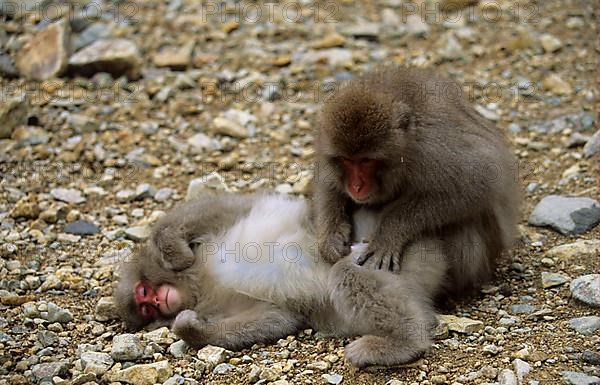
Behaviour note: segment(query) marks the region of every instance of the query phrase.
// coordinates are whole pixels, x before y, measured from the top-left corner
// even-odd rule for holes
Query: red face
[[[374,191],[376,186],[374,174],[376,169],[379,165],[379,161],[367,158],[359,157],[354,158],[342,158],[341,162],[346,176],[346,189],[353,199],[358,202],[366,201]]]
[[[140,281],[134,286],[134,297],[138,310],[139,315],[146,321],[150,321],[156,319],[158,315],[169,316],[176,314],[181,309],[182,303],[181,295],[176,287],[166,284],[160,286],[155,290],[148,282]]]

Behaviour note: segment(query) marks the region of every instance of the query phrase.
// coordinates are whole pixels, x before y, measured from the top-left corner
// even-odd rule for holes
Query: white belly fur
[[[307,222],[308,209],[306,200],[279,195],[266,195],[258,199],[248,215],[241,219],[225,233],[219,235],[213,240],[218,248],[216,253],[207,260],[207,267],[222,285],[252,297],[279,304],[284,304],[289,300],[316,300],[321,301],[326,293],[326,285],[329,268],[327,264],[317,259],[314,235],[303,228],[302,224]]]

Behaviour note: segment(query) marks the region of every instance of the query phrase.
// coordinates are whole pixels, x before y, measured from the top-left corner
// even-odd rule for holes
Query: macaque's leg
[[[346,357],[353,365],[360,367],[371,365],[391,365],[404,363],[416,359],[428,349],[431,344],[430,330],[435,326],[435,315],[432,304],[432,298],[441,287],[446,273],[446,264],[438,241],[429,240],[410,245],[406,251],[400,275],[384,271],[375,271],[356,265],[349,256],[333,266],[329,282],[332,301],[336,310],[356,334],[365,335],[347,346]]]
[[[248,347],[254,344],[272,341],[285,337],[296,332],[300,326],[300,320],[294,315],[269,304],[260,304],[250,309],[242,311],[232,316],[210,321],[199,319],[198,314],[192,310],[186,310],[178,314],[173,324],[173,331],[188,344],[195,347],[200,347],[208,344],[222,347],[232,350],[237,350]]]

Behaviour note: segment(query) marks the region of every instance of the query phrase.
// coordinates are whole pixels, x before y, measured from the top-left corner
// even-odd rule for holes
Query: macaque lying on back
[[[180,205],[157,223],[149,240],[127,261],[122,264],[115,293],[120,315],[130,328],[153,327],[170,324],[175,333],[190,345],[197,347],[209,344],[235,350],[285,337],[307,327],[341,336],[363,336],[345,347],[346,357],[355,366],[400,364],[415,359],[431,345],[430,331],[436,321],[430,299],[436,294],[446,273],[446,267],[438,241],[426,238],[406,248],[401,272],[374,271],[357,265],[351,259],[362,251],[362,244],[355,245],[355,251],[332,266],[316,256],[315,241],[306,201],[281,195],[226,195],[208,196]],[[368,222],[361,220],[361,231],[370,231],[363,226]],[[356,231],[358,237],[367,236]]]

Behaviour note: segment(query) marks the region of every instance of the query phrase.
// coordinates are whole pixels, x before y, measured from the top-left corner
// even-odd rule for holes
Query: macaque
[[[332,264],[350,254],[353,235],[360,223],[354,219],[357,209],[368,209],[375,218],[376,226],[366,248],[356,262],[369,268],[398,272],[403,270],[407,247],[425,238],[435,238],[441,242],[444,258],[448,266],[448,274],[444,279],[445,293],[460,293],[474,289],[490,276],[495,258],[510,246],[515,234],[519,200],[516,161],[502,133],[473,109],[463,97],[461,88],[452,81],[441,78],[428,70],[404,68],[383,68],[344,83],[325,103],[315,131],[316,157],[316,175],[314,203],[319,256]]]
[[[430,333],[436,322],[431,300],[438,291],[447,267],[440,241],[424,237],[405,248],[401,273],[372,270],[358,265],[352,260],[367,245],[358,238],[368,238],[373,230],[368,219],[362,220],[353,251],[333,265],[316,256],[316,242],[308,203],[302,199],[278,195],[245,195],[223,194],[218,196],[210,195],[182,204],[157,222],[148,241],[120,266],[120,278],[114,293],[119,313],[129,328],[156,327],[170,324],[174,332],[191,346],[198,347],[209,344],[235,350],[283,338],[305,327],[340,336],[362,336],[345,347],[346,358],[355,366],[402,364],[415,359],[426,351],[431,343]],[[359,212],[356,217],[366,218],[371,214]]]

